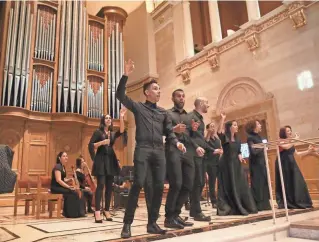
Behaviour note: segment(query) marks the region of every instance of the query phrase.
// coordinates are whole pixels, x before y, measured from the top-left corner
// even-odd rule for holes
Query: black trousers
[[[179,216],[183,205],[188,199],[189,195],[192,190],[194,182],[195,169],[194,164],[193,155],[188,152],[184,154],[176,149],[174,150],[166,150],[167,170],[168,179],[169,183],[169,189],[166,201],[165,210],[165,217],[169,219]]]
[[[217,202],[217,200],[215,190],[215,185],[217,180],[218,174],[219,165],[214,162],[212,162],[208,160],[204,160],[203,163],[203,176],[205,180],[206,174],[207,171],[208,176],[209,191],[210,199],[212,204],[216,204]],[[204,187],[204,185],[203,184],[202,191]]]
[[[111,197],[113,188],[114,176],[109,176],[111,175],[106,176],[104,175],[100,176],[100,175],[96,177],[97,179],[97,186],[95,196],[95,211],[99,211],[101,206],[101,202],[104,186],[105,188],[105,208],[104,206],[105,211],[109,211],[110,207]]]
[[[164,185],[165,171],[166,164],[165,158],[165,154],[164,149],[145,148],[137,147],[136,146],[134,154],[134,181],[130,191],[127,205],[123,222],[126,224],[131,224],[133,221],[136,208],[140,191],[145,183],[146,177],[148,177],[148,180],[152,181],[152,190],[151,192],[149,188],[145,190],[145,195],[148,201],[148,223],[152,223],[157,221],[159,210],[161,205]],[[152,192],[151,196],[148,195]]]
[[[145,200],[146,202],[148,214],[152,213],[151,212],[151,207],[153,195],[153,178],[151,169],[147,169],[147,172],[143,189],[144,189]]]
[[[93,194],[92,192],[87,190],[83,190],[83,194],[85,198],[87,207],[88,210],[92,209],[92,204]]]
[[[195,172],[195,176],[194,183],[190,198],[190,216],[193,217],[202,212],[200,204],[201,194],[202,188],[204,185],[203,166],[203,158],[199,157],[194,157]]]

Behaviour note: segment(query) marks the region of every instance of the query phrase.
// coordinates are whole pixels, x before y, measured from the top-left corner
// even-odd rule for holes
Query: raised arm
[[[256,155],[262,153],[263,153],[264,150],[260,148],[254,148],[253,146],[255,143],[253,139],[254,138],[248,137],[247,142],[249,147],[250,153],[254,154],[252,155]]]
[[[120,111],[120,133],[122,134],[124,131],[125,130],[124,117],[127,110],[125,107],[122,107]]]
[[[116,98],[128,109],[133,112],[136,112],[137,108],[137,103],[135,102],[126,95],[126,84],[128,79],[128,75],[134,70],[134,62],[130,60],[127,62],[125,62],[125,69],[124,67],[125,72],[123,76],[121,78],[116,91]]]
[[[315,153],[315,148],[313,146],[309,146],[307,150],[303,151],[297,151],[297,150],[296,148],[295,152],[298,156],[302,157],[309,154],[314,153]]]
[[[221,118],[218,129],[218,133],[222,134],[223,133],[225,132],[225,123],[226,115],[223,113],[221,113]]]

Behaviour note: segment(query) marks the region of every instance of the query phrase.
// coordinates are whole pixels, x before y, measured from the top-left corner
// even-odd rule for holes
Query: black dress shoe
[[[211,217],[210,216],[206,216],[202,213],[200,213],[194,216],[194,218],[195,221],[203,221],[207,222],[211,221]]]
[[[180,223],[179,223],[177,219],[173,218],[168,219],[167,217],[164,222],[164,227],[169,228],[182,229],[185,227]]]
[[[94,213],[94,210],[92,208],[88,208],[87,212],[90,213]]]
[[[166,232],[166,230],[162,230],[156,223],[150,223],[152,224],[147,224],[147,232],[151,234],[165,234]]]
[[[131,225],[129,224],[124,224],[122,230],[121,234],[121,238],[130,238],[131,236]]]
[[[184,220],[179,216],[177,218],[176,216],[176,221],[180,224],[186,227],[191,226],[193,226],[193,223],[191,222],[187,222]]]

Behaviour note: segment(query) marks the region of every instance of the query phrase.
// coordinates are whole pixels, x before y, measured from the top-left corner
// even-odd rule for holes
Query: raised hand
[[[177,142],[177,148],[184,153],[186,153],[186,148],[183,143]]]
[[[176,133],[181,133],[185,132],[186,128],[186,125],[182,123],[181,123],[177,124],[177,125],[173,127],[173,132]]]
[[[219,155],[223,154],[223,150],[221,149],[215,149],[213,153],[216,154],[221,154]]]
[[[125,73],[123,74],[128,75],[133,72],[134,68],[135,68],[134,63],[130,58],[128,61],[125,61]]]
[[[101,145],[109,145],[110,143],[110,135],[111,135],[110,131],[108,131],[108,135],[107,138],[102,141],[101,140]]]
[[[196,150],[197,155],[201,157],[204,156],[205,152],[205,151],[202,147],[198,147]]]
[[[123,107],[120,109],[120,116],[123,117],[124,117],[126,112],[127,112],[127,108],[125,106],[121,106]]]
[[[226,119],[226,114],[223,112],[221,112],[221,117],[222,119]]]
[[[193,118],[191,121],[192,132],[193,131],[197,131],[198,127],[200,126],[200,122],[199,121],[195,122]]]
[[[247,164],[246,160],[243,158],[239,161],[241,161],[241,163]]]

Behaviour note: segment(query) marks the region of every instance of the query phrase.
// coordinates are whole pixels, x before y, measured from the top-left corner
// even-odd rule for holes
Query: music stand
[[[118,177],[123,178],[123,182],[129,182],[131,186],[132,185],[133,179],[133,171],[134,167],[132,166],[123,166]],[[113,206],[112,213],[114,215],[116,215],[116,212],[123,208],[119,206],[115,208],[115,193],[119,193],[119,197],[122,192],[121,191],[117,192],[114,186],[112,187],[113,191],[113,201],[112,208]],[[129,191],[128,192],[129,194]]]

